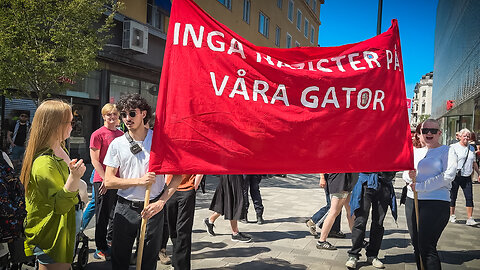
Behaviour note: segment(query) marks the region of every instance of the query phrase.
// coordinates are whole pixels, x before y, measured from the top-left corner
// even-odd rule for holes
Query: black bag
[[[462,177],[461,172],[463,169],[468,158],[468,155],[470,151],[469,150],[470,145],[467,145],[467,151],[465,160],[462,166],[462,168],[457,171],[456,178]]]
[[[23,223],[27,213],[25,206],[25,194],[23,185],[15,175],[13,168],[4,160],[3,155],[0,154],[0,242],[10,242],[18,238],[23,237]]]

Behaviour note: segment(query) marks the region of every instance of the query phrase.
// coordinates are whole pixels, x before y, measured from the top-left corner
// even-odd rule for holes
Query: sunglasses
[[[21,117],[28,117],[28,115],[23,114],[21,115],[19,116]]]
[[[138,112],[131,110],[133,111],[129,111],[128,114],[131,118],[132,118],[136,117],[137,113]],[[120,115],[122,118],[126,118],[127,116],[127,112],[122,111],[121,113],[120,111]]]
[[[431,128],[422,128],[421,130],[422,134],[426,134],[430,132],[432,134],[438,134],[436,133],[440,130],[439,129]]]

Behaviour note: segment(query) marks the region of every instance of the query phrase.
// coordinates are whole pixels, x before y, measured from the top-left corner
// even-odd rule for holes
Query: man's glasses
[[[432,134],[438,134],[436,133],[440,130],[439,129],[431,128],[422,128],[421,130],[422,134],[428,134],[430,132]]]
[[[136,117],[137,113],[136,111],[132,110],[133,111],[130,111],[129,110],[128,115],[132,118]],[[120,111],[120,115],[122,118],[126,118],[127,116],[127,112],[122,111],[121,113]]]

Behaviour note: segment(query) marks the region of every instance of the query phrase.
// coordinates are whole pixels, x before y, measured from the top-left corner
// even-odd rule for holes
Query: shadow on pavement
[[[461,265],[466,262],[474,260],[480,259],[480,250],[465,250],[461,251],[439,251],[439,255],[442,263],[457,265]]]
[[[392,248],[407,248],[410,244],[410,239],[400,238],[390,238],[386,239],[383,239],[381,246],[381,249],[384,250]]]
[[[192,242],[192,252],[198,251],[203,249],[206,248],[210,248],[221,249],[226,247],[227,245],[226,243],[222,242],[213,243],[211,242],[201,241],[203,242]]]
[[[301,239],[311,235],[306,231],[290,231],[286,232],[272,231],[263,231],[261,232],[248,232],[248,234],[252,237],[252,241],[256,243],[266,242],[270,242],[279,240],[284,239]]]
[[[258,255],[262,253],[268,252],[272,250],[270,248],[262,247],[245,247],[243,248],[233,248],[211,251],[207,251],[202,253],[192,254],[192,261],[195,260],[199,260],[209,258],[232,257],[240,257],[238,258],[246,257],[250,257]]]
[[[299,264],[291,264],[287,261],[281,259],[275,258],[266,258],[261,260],[256,260],[249,262],[239,264],[231,267],[211,268],[202,268],[203,270],[212,269],[246,269],[250,270],[252,269],[259,270],[257,269],[264,270],[270,269],[297,270],[301,270],[308,269],[307,266]]]

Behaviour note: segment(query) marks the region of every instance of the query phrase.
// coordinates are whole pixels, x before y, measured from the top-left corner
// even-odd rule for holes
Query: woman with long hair
[[[408,184],[408,188],[407,197],[405,205],[405,211],[408,229],[414,249],[417,269],[421,269],[422,263],[425,269],[441,269],[440,259],[436,248],[439,239],[448,222],[449,218],[450,190],[456,173],[457,163],[457,156],[451,147],[440,144],[439,140],[441,135],[439,123],[433,119],[429,119],[421,124],[420,137],[421,143],[426,147],[414,148],[414,169],[403,173],[403,178]],[[418,221],[415,212],[414,193],[418,193]]]
[[[73,258],[75,239],[75,206],[78,202],[78,192],[80,180],[86,170],[83,160],[71,160],[65,147],[64,141],[69,137],[72,130],[72,110],[70,105],[60,100],[49,100],[43,102],[38,108],[33,119],[20,177],[26,191],[26,208],[28,213],[26,218],[25,233],[26,237],[25,244],[26,256],[35,255],[39,263],[39,270],[52,269],[70,269]]]

